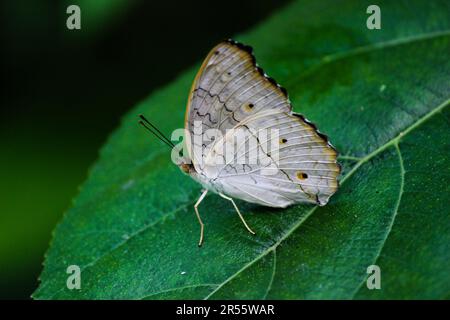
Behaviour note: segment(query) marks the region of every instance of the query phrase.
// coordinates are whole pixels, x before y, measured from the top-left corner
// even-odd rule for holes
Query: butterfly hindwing
[[[279,207],[299,202],[309,202],[323,205],[338,188],[337,177],[340,171],[340,167],[336,162],[337,153],[317,131],[300,115],[282,112],[265,112],[262,117],[257,114],[245,120],[232,131],[226,134],[236,136],[243,135],[245,140],[236,143],[235,156],[224,162],[220,154],[223,146],[218,142],[208,155],[204,170],[211,175],[227,194],[252,202]],[[277,133],[273,136],[269,130]],[[231,140],[225,135],[224,140]],[[265,195],[261,201],[261,195]]]

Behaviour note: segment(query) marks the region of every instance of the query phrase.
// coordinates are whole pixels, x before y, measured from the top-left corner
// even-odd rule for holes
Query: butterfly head
[[[193,167],[191,164],[186,164],[184,163],[179,166],[182,171],[187,174],[188,174],[192,171]]]
[[[180,158],[176,160],[176,163],[178,167],[179,167],[181,171],[187,174],[190,174],[194,172],[195,170],[193,165],[192,162],[184,157],[180,157]]]

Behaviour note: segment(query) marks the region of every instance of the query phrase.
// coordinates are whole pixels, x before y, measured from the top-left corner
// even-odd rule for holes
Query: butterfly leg
[[[204,225],[201,219],[198,209],[199,204],[200,204],[206,195],[208,191],[207,189],[205,190],[204,190],[200,197],[194,206],[195,211],[201,228],[200,231],[200,237],[198,245],[199,247],[201,246],[203,242],[204,226]]]
[[[254,234],[256,233],[252,230],[250,228],[247,224],[245,220],[239,210],[237,206],[232,198],[225,195],[221,193],[218,194],[223,198],[228,200],[231,201],[241,220],[245,226],[248,231],[252,234]]]

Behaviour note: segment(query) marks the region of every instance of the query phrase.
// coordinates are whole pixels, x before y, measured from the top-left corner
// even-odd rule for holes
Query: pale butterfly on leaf
[[[286,90],[265,74],[256,63],[252,52],[252,48],[232,40],[227,40],[220,43],[210,51],[195,77],[188,100],[185,118],[185,132],[184,147],[187,153],[176,161],[182,171],[189,175],[205,188],[194,207],[200,226],[199,247],[203,242],[204,226],[197,208],[210,190],[231,202],[244,225],[250,233],[255,234],[247,224],[233,199],[238,199],[265,206],[282,208],[299,203],[311,203],[323,206],[338,189],[338,176],[342,170],[337,162],[337,152],[325,136],[317,130],[316,126],[301,115],[293,112]],[[141,115],[141,123],[172,148],[175,145]],[[267,135],[267,131],[276,133],[274,137]],[[213,137],[208,136],[208,132],[217,132]]]

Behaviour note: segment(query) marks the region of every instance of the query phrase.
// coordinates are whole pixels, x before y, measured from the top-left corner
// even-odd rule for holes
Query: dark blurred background
[[[27,299],[37,286],[37,278],[42,268],[43,257],[51,238],[51,232],[77,193],[78,186],[85,180],[89,167],[96,159],[98,150],[118,123],[121,116],[156,88],[169,82],[185,69],[202,59],[213,45],[223,39],[244,31],[273,13],[289,0],[270,0],[182,1],[166,0],[162,1],[114,0],[48,1],[11,0],[1,2],[2,99],[0,121],[0,298],[18,298]],[[81,30],[67,30],[66,25],[66,9],[71,3],[81,7]]]

